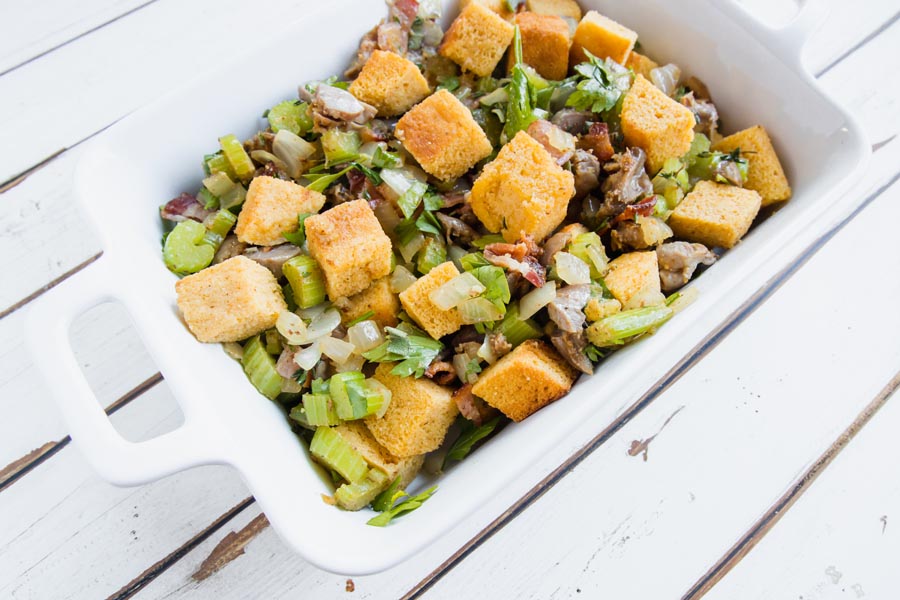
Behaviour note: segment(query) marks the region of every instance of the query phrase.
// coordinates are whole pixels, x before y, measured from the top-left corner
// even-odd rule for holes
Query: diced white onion
[[[498,307],[488,300],[482,297],[467,299],[459,305],[458,308],[461,319],[464,324],[472,324],[490,321],[496,321],[502,319],[503,315]]]
[[[492,349],[489,342],[489,336],[485,336],[484,342],[482,344],[477,353],[477,357],[486,361],[490,365],[494,364],[498,360]]]
[[[405,168],[397,169],[384,168],[380,173],[382,179],[384,183],[397,197],[401,196],[411,187],[415,180]]]
[[[365,359],[359,354],[354,354],[345,362],[335,366],[335,370],[338,372],[361,371],[365,363]]]
[[[586,252],[594,267],[599,272],[601,276],[605,276],[608,273],[609,269],[608,263],[609,261],[604,249],[591,244],[586,247]]]
[[[308,330],[306,325],[299,315],[288,311],[282,311],[279,315],[276,324],[276,329],[287,341],[290,345],[300,345],[306,343]]]
[[[237,361],[241,361],[243,357],[243,347],[236,342],[226,342],[222,344],[224,352],[229,356],[229,357]]]
[[[567,252],[558,252],[554,257],[557,273],[560,279],[570,285],[587,284],[591,283],[589,265],[577,257]]]
[[[667,95],[671,97],[676,91],[681,78],[681,70],[676,64],[668,64],[667,65],[653,69],[650,74],[652,83]]]
[[[522,297],[519,303],[519,319],[524,320],[530,318],[540,310],[551,302],[556,298],[556,281],[547,281],[545,285],[539,288],[533,290]]]
[[[628,310],[650,306],[656,306],[665,304],[666,299],[656,286],[648,285],[631,296],[623,306],[623,310]]]
[[[294,355],[294,363],[302,369],[308,371],[315,367],[321,358],[321,352],[318,341],[316,342]]]
[[[375,414],[377,418],[383,418],[392,400],[392,394],[391,390],[378,380],[374,379],[366,379],[366,385],[372,388],[382,396],[383,401],[379,409]]]
[[[321,314],[313,318],[307,330],[307,339],[311,341],[330,335],[341,323],[341,319],[339,311],[334,308],[329,308]]]
[[[274,138],[272,147],[274,155],[284,163],[288,175],[295,179],[301,176],[305,167],[305,161],[313,155],[316,151],[316,146],[308,142],[292,132],[286,129],[282,129],[277,132]]]
[[[388,233],[393,232],[401,221],[401,217],[398,213],[393,204],[389,202],[383,202],[377,204],[373,210],[373,212],[381,225],[383,231]]]
[[[417,232],[407,244],[402,244],[398,246],[398,249],[405,262],[411,262],[420,249],[424,246],[425,242],[424,236],[421,232]]]
[[[670,307],[676,314],[684,310],[689,306],[694,303],[699,296],[699,289],[695,286],[691,286],[680,289],[678,298],[673,301],[670,305]]]
[[[468,272],[464,272],[443,284],[429,293],[429,299],[441,310],[446,311],[459,306],[463,303],[480,295],[486,291],[486,288],[475,276]]]
[[[319,340],[320,348],[323,354],[332,360],[336,364],[343,364],[349,359],[356,349],[352,343],[333,337],[324,337]]]
[[[322,303],[306,309],[301,309],[296,311],[299,316],[306,320],[311,320],[325,312],[325,310],[331,307],[330,303],[326,302]]]
[[[571,134],[558,127],[555,126],[547,128],[548,140],[549,144],[564,154],[570,152],[574,152],[576,148],[576,138]]]
[[[390,287],[392,292],[398,294],[404,291],[417,281],[416,276],[403,266],[398,264],[395,268],[390,280]]]
[[[453,358],[452,362],[458,377],[463,384],[468,383],[474,383],[477,379],[477,373],[468,373],[468,367],[472,359],[466,354],[456,354]]]
[[[365,320],[354,325],[348,328],[348,340],[355,348],[357,352],[361,354],[378,346],[384,342],[384,337],[380,328],[376,322],[371,320]]]
[[[282,383],[281,392],[291,394],[297,394],[303,391],[303,387],[300,383],[295,380],[291,378],[282,378]]]
[[[289,168],[283,161],[273,154],[263,150],[255,150],[250,153],[251,158],[258,163],[273,163],[278,168],[288,173]]]

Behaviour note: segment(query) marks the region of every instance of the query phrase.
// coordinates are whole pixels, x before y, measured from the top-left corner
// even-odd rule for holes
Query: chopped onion
[[[341,319],[339,311],[334,308],[330,308],[314,318],[307,329],[307,340],[312,341],[329,335],[341,324]]]
[[[398,294],[404,291],[417,281],[416,276],[403,266],[398,264],[395,268],[390,280],[390,287],[392,292]]]
[[[464,324],[472,324],[491,321],[496,321],[503,318],[503,314],[498,307],[488,300],[482,297],[477,297],[466,300],[459,305],[458,308],[461,319]]]
[[[689,306],[694,303],[699,296],[699,289],[695,286],[690,286],[681,289],[678,293],[678,296],[669,306],[676,314],[684,310]]]
[[[359,354],[354,354],[345,362],[335,366],[335,371],[340,372],[361,371],[365,363],[365,359]]]
[[[271,162],[278,168],[286,172],[288,171],[288,167],[283,161],[273,154],[263,150],[255,150],[250,153],[251,158],[256,162],[263,164]]]
[[[329,308],[332,306],[329,303],[325,302],[306,309],[301,309],[296,311],[299,316],[306,320],[310,320],[315,318],[325,312]]]
[[[485,336],[485,338],[482,344],[477,353],[477,357],[483,359],[490,365],[494,364],[498,360],[489,342],[489,336]]]
[[[287,172],[289,176],[295,179],[299,178],[303,173],[305,166],[305,161],[313,155],[316,151],[316,146],[308,142],[292,132],[286,129],[281,129],[276,134],[272,146],[274,155],[284,163]]]
[[[384,231],[389,233],[394,232],[397,226],[401,221],[401,217],[398,213],[393,204],[389,202],[380,202],[374,207],[373,212],[381,225],[383,230]]]
[[[665,304],[666,298],[658,289],[649,285],[638,291],[629,298],[627,302],[623,303],[623,311],[634,309]]]
[[[407,168],[393,169],[385,168],[380,172],[381,178],[388,188],[398,197],[403,195],[412,185],[416,180],[408,170]]]
[[[486,287],[473,275],[469,272],[465,272],[457,276],[430,292],[429,299],[441,310],[447,311],[459,306],[463,303],[480,295],[486,291]]]
[[[336,364],[343,364],[349,359],[356,349],[352,343],[333,337],[322,337],[319,342],[320,348],[323,354],[332,360]]]
[[[673,96],[677,88],[681,78],[681,70],[676,64],[668,64],[667,65],[653,69],[650,74],[652,83],[669,97]]]
[[[588,284],[591,282],[590,275],[590,268],[588,264],[575,256],[567,252],[558,252],[554,257],[557,274],[564,282],[571,285]]]
[[[297,394],[303,391],[303,387],[302,384],[291,378],[282,378],[281,392],[289,394]]]
[[[378,346],[384,342],[384,337],[380,328],[376,322],[371,320],[364,320],[348,328],[348,340],[355,348],[357,352],[361,354]]]
[[[228,356],[234,360],[241,361],[243,357],[243,347],[236,342],[226,342],[222,344],[223,349]]]
[[[294,363],[303,370],[308,371],[315,367],[321,358],[321,352],[318,341],[314,343],[294,355]]]
[[[421,250],[425,243],[424,235],[420,232],[418,232],[405,244],[400,244],[397,248],[406,263],[412,262],[413,259],[420,249]]]
[[[472,358],[464,353],[454,355],[452,362],[458,377],[463,384],[468,383],[474,383],[478,377],[477,373],[468,373],[468,367],[472,359]]]
[[[306,343],[308,338],[308,330],[306,325],[302,318],[296,314],[288,311],[284,311],[280,313],[276,322],[276,329],[286,340],[290,345],[298,345]]]
[[[366,386],[379,393],[383,399],[381,406],[375,414],[379,418],[383,418],[392,400],[392,391],[382,383],[376,379],[366,379]]]
[[[523,296],[519,303],[519,319],[524,320],[531,317],[544,307],[546,306],[556,298],[556,282],[552,281],[548,281],[544,286],[535,289]]]

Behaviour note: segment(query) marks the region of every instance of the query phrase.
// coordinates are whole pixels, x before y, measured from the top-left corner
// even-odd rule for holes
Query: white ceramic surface
[[[385,528],[366,527],[367,513],[345,513],[323,503],[319,494],[329,492],[276,407],[255,392],[240,370],[216,345],[199,345],[178,319],[172,276],[160,261],[158,205],[184,190],[195,189],[200,176],[199,159],[226,131],[249,137],[257,128],[252,116],[295,93],[296,84],[342,71],[360,36],[385,14],[382,3],[344,0],[309,8],[285,38],[247,40],[260,48],[218,75],[207,77],[122,121],[95,142],[80,166],[76,192],[103,239],[104,257],[36,301],[28,320],[28,341],[36,362],[55,395],[77,445],[103,477],[122,486],[140,484],[199,464],[222,463],[237,467],[278,533],[307,560],[327,570],[360,575],[388,568],[429,543],[518,476],[531,477],[528,467],[551,447],[570,446],[573,452],[584,442],[571,434],[577,429],[603,430],[765,280],[791,261],[804,240],[814,240],[829,224],[828,210],[844,182],[861,167],[868,153],[864,137],[851,118],[821,94],[812,78],[802,69],[801,51],[808,34],[821,15],[822,1],[809,2],[795,22],[778,32],[761,25],[730,0],[633,0],[627,3],[599,0],[583,2],[637,30],[648,54],[675,62],[708,83],[729,132],[759,122],[771,131],[794,186],[795,198],[696,282],[702,293],[698,302],[655,335],[610,357],[592,378],[583,378],[570,395],[520,424],[509,427],[439,481],[440,491],[421,509]],[[85,309],[105,300],[120,300],[128,308],[149,349],[178,398],[186,419],[181,429],[137,445],[120,438],[95,399],[69,349],[68,330],[72,319]],[[291,57],[298,57],[293,69],[285,69]]]

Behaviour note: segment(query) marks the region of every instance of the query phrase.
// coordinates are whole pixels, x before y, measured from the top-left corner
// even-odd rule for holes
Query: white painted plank
[[[806,59],[809,66],[814,73],[818,73],[838,59],[849,49],[876,32],[900,12],[900,6],[893,0],[866,0],[864,7],[866,18],[860,18],[861,4],[834,0],[829,3],[830,9],[829,17],[820,30],[814,34],[808,45]],[[869,70],[860,69],[861,73]],[[878,71],[874,67],[871,71]]]
[[[35,57],[47,52],[140,6],[149,0],[86,0],[75,2],[64,0],[34,0],[27,2],[16,2],[12,0],[1,0],[0,11],[4,16],[0,21],[0,73],[5,72]]]
[[[900,456],[896,435],[900,428],[900,394],[896,394],[813,484],[811,488],[746,557],[707,594],[707,600],[790,598],[817,600],[856,598],[893,598],[900,587],[900,573],[895,569],[894,560],[900,553],[900,483],[894,475]]]

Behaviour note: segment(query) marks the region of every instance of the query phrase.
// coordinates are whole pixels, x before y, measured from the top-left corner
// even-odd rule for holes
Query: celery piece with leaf
[[[392,507],[369,520],[366,524],[381,527],[387,526],[393,519],[401,515],[412,511],[418,508],[433,495],[438,487],[434,486],[415,496],[409,497],[392,506]]]
[[[450,461],[460,461],[470,454],[476,444],[492,434],[500,422],[500,417],[498,416],[485,423],[480,426],[476,426],[468,421],[466,427],[451,447],[444,459],[443,467]]]
[[[245,182],[251,178],[255,170],[252,160],[244,148],[242,143],[232,134],[218,138],[224,155],[238,179]]]
[[[298,215],[298,229],[293,232],[286,232],[282,234],[287,241],[299,247],[303,246],[306,240],[305,229],[305,219],[313,215],[310,213],[302,213]]]
[[[599,348],[621,345],[640,335],[650,332],[664,324],[674,315],[674,311],[666,305],[659,305],[634,309],[620,312],[604,318],[592,324],[587,330],[587,337],[592,344]]]
[[[539,119],[541,115],[535,112],[537,101],[537,92],[528,76],[527,65],[523,63],[521,34],[518,26],[515,26],[513,48],[515,63],[512,69],[510,81],[506,88],[508,97],[504,133],[507,140],[511,140],[519,131],[527,130],[530,124]]]

